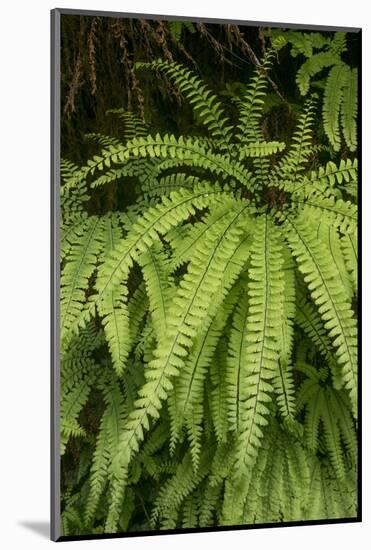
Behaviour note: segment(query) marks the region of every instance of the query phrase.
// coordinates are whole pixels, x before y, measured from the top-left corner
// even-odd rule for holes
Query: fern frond
[[[87,139],[94,141],[103,147],[115,146],[116,145],[121,145],[122,143],[120,140],[111,136],[106,135],[99,133],[87,133],[83,135]]]
[[[77,176],[79,175],[80,171],[80,167],[76,164],[66,159],[62,158],[61,157],[60,164],[60,173],[63,184],[67,184]]]
[[[295,416],[295,395],[294,384],[291,360],[294,334],[293,323],[295,312],[295,273],[292,258],[286,254],[284,268],[284,288],[283,315],[279,340],[279,357],[277,370],[272,382],[275,392],[278,406],[282,417],[288,424],[293,425],[293,421]]]
[[[169,391],[173,389],[172,379],[179,375],[179,368],[183,367],[185,358],[199,327],[206,319],[211,300],[222,302],[229,287],[222,288],[215,296],[215,289],[219,290],[217,282],[222,280],[228,262],[238,247],[244,223],[242,216],[248,206],[242,205],[239,212],[231,214],[231,219],[215,229],[215,233],[210,235],[195,252],[191,265],[180,285],[169,315],[169,327],[167,331],[167,338],[160,341],[154,354],[154,359],[150,362],[146,371],[146,382],[139,392],[136,408],[129,416],[126,429],[122,435],[119,452],[117,453],[116,482],[113,487],[112,504],[109,513],[109,525],[116,525],[120,499],[130,457],[139,450],[139,444],[143,439],[143,430],[148,429],[150,418],[158,419],[163,400],[167,399]],[[226,283],[232,285],[243,265],[235,262],[234,273]]]
[[[348,471],[349,483],[344,480],[341,484],[325,461],[321,461],[315,458],[310,463],[311,470],[309,490],[309,499],[305,511],[306,517],[316,520],[327,518],[355,517],[356,513],[355,506],[356,499],[354,493],[354,474]]]
[[[193,494],[186,498],[183,507],[182,528],[194,528],[198,526],[198,519],[200,499],[198,494],[193,493]]]
[[[103,385],[103,391],[106,408],[102,416],[98,435],[89,477],[90,487],[85,513],[85,520],[88,524],[92,519],[108,479],[110,463],[114,454],[117,443],[117,437],[122,428],[125,408],[124,401],[118,385],[119,384],[112,384]]]
[[[324,92],[323,109],[323,119],[325,132],[329,140],[335,151],[339,151],[341,143],[339,125],[339,116],[342,97],[342,93],[343,87],[348,75],[349,69],[347,65],[342,63],[336,65],[330,70],[328,78],[327,78]]]
[[[60,258],[62,262],[66,259],[66,257],[70,252],[72,245],[77,242],[84,229],[85,223],[86,223],[87,213],[82,211],[72,213],[65,222],[61,224],[60,245]]]
[[[101,317],[113,364],[116,372],[119,377],[123,373],[131,346],[129,320],[127,309],[127,287],[123,284],[119,284],[102,298],[98,305],[98,310]]]
[[[99,302],[105,294],[111,290],[126,278],[134,260],[138,259],[140,253],[144,253],[154,242],[159,241],[159,235],[164,235],[172,228],[196,212],[195,208],[202,209],[215,202],[220,202],[224,199],[232,204],[236,202],[231,194],[221,192],[218,186],[214,185],[213,187],[204,184],[197,186],[192,192],[184,189],[172,192],[169,198],[165,197],[161,203],[148,209],[142,216],[138,217],[127,237],[121,240],[98,270],[98,275],[95,287],[97,291],[96,295],[92,297],[92,304]]]
[[[98,435],[92,463],[90,471],[90,489],[85,514],[85,521],[89,524],[94,514],[98,504],[99,499],[104,489],[105,484],[108,477],[108,469],[110,460],[109,441],[108,426],[109,412],[107,408],[101,419],[99,433]]]
[[[330,339],[327,335],[324,325],[319,314],[315,308],[310,302],[306,301],[303,296],[299,296],[296,305],[296,321],[301,328],[310,339],[312,344],[318,349],[327,360],[329,364],[335,363],[334,353]]]
[[[250,477],[244,476],[238,480],[226,478],[224,487],[223,504],[221,518],[221,525],[237,525],[243,522],[242,518],[245,500],[251,485],[250,482]]]
[[[203,453],[201,464],[196,474],[193,469],[190,453],[186,453],[183,459],[180,463],[175,473],[160,491],[154,507],[151,519],[153,524],[156,524],[159,519],[166,519],[166,528],[172,528],[176,527],[176,521],[180,507],[185,500],[192,492],[207,474],[209,468],[208,459],[208,453]]]
[[[77,165],[65,159],[61,159],[60,164],[61,181],[60,194],[60,202],[63,221],[65,222],[70,220],[71,216],[75,216],[83,212],[84,203],[89,200],[89,196],[88,192],[86,179],[84,171],[80,169]]]
[[[312,129],[314,121],[315,95],[314,95],[306,101],[303,112],[300,116],[292,139],[292,143],[288,152],[280,161],[272,173],[273,181],[278,180],[282,186],[290,192],[294,190],[297,185],[297,180],[304,168],[312,151]]]
[[[346,51],[347,46],[346,45],[346,33],[340,31],[335,33],[333,38],[331,42],[329,44],[329,50],[333,55],[337,56]]]
[[[315,372],[306,370],[309,374],[309,379],[304,381],[299,391],[299,397],[300,409],[305,407],[306,411],[305,422],[305,437],[309,447],[312,451],[316,451],[320,444],[320,438],[322,438],[334,471],[340,480],[345,478],[345,466],[347,457],[342,444],[344,441],[351,461],[354,466],[355,458],[355,429],[351,414],[351,405],[345,393],[336,391],[328,385],[324,385],[320,375]],[[320,433],[320,422],[323,428]]]
[[[202,425],[203,415],[204,413],[202,403],[198,402],[189,407],[185,416],[185,421],[192,459],[193,468],[195,472],[197,472],[200,462],[201,445],[202,431],[203,433]]]
[[[81,306],[81,314],[76,321],[76,326],[84,326],[94,310],[95,305],[105,299],[109,299],[102,307],[102,314],[106,316],[106,308],[113,310],[109,294],[119,285],[123,283],[127,277],[134,260],[138,260],[138,254],[145,251],[155,241],[159,240],[159,234],[164,234],[170,229],[195,212],[195,207],[201,209],[215,201],[219,201],[224,199],[233,203],[235,199],[228,193],[221,193],[217,185],[213,187],[200,185],[192,193],[184,190],[172,193],[170,198],[164,198],[161,204],[147,210],[142,217],[138,217],[129,235],[120,241],[109,256],[105,259],[99,269],[95,288],[97,292],[89,298],[89,304],[83,311]],[[126,293],[123,287],[121,292]]]
[[[254,77],[250,80],[245,93],[240,102],[240,112],[238,128],[239,132],[236,137],[239,144],[249,144],[262,138],[262,134],[260,126],[260,120],[264,103],[262,98],[266,95],[267,79],[267,75],[272,63],[275,52],[273,48],[266,56],[261,67],[256,68]]]
[[[316,452],[319,445],[319,427],[321,418],[321,414],[323,406],[324,394],[318,384],[318,380],[309,379],[303,383],[298,394],[298,410],[301,410],[307,402],[307,407],[304,425],[304,435],[306,443],[311,452]]]
[[[334,419],[329,400],[329,392],[325,392],[325,397],[323,401],[323,407],[322,418],[324,429],[324,437],[328,451],[330,460],[339,479],[343,479],[345,475],[345,471],[340,442],[340,430],[335,418]]]
[[[102,321],[113,364],[117,374],[121,375],[125,367],[130,349],[130,336],[129,319],[127,309],[126,300],[127,290],[125,285],[120,284],[106,294],[97,307],[102,318]],[[110,216],[106,218],[105,235],[105,245],[104,256],[107,258],[115,248],[122,238],[122,231],[119,225],[119,218]]]
[[[211,467],[209,478],[209,482],[212,487],[219,487],[222,485],[229,475],[233,466],[235,457],[234,454],[235,447],[234,442],[231,438],[228,438],[226,442],[222,442],[217,445],[214,455],[212,460]]]
[[[155,162],[156,159],[151,162],[147,159],[139,158],[132,158],[130,163],[123,166],[115,167],[100,176],[91,182],[91,187],[94,188],[99,187],[118,180],[129,177],[137,177],[142,184],[147,184],[148,180],[152,182],[156,179],[157,173],[157,166],[158,162]],[[121,144],[116,147],[123,147]]]
[[[140,183],[140,191],[145,200],[153,199],[163,194],[168,195],[173,190],[177,190],[181,188],[193,188],[196,184],[201,182],[199,176],[191,175],[183,169],[187,166],[192,167],[192,160],[187,160],[174,158],[165,158],[167,159],[157,158],[153,159],[143,158],[138,159],[134,158],[128,162],[142,162],[145,166],[149,165],[151,168],[146,170],[146,174],[144,176],[138,172],[137,176]],[[169,174],[169,170],[175,170],[177,172]]]
[[[313,298],[324,321],[324,325],[333,341],[339,363],[342,367],[344,384],[350,394],[355,415],[357,408],[356,402],[357,390],[357,362],[356,325],[349,303],[344,299],[342,287],[337,269],[330,260],[326,249],[323,244],[314,237],[308,226],[308,219],[298,219],[294,221],[290,218],[289,223],[290,228],[287,234],[288,241]]]
[[[247,287],[249,298],[249,308],[247,324],[246,353],[246,362],[248,370],[248,374],[243,382],[241,390],[241,411],[240,432],[237,439],[236,468],[236,477],[241,478],[249,469],[254,464],[263,434],[262,429],[268,422],[266,418],[269,412],[267,405],[271,400],[272,387],[271,382],[276,372],[278,359],[278,341],[280,334],[280,324],[282,320],[282,296],[284,288],[282,272],[283,260],[280,247],[273,227],[267,217],[263,216],[258,219],[255,229],[254,239],[251,248],[251,266],[249,270],[249,281]]]
[[[199,518],[200,527],[205,527],[213,525],[213,516],[218,507],[220,499],[221,486],[214,486],[208,483],[203,493],[203,497],[201,502]]]
[[[167,234],[166,238],[173,250],[173,254],[169,261],[169,267],[171,272],[172,272],[181,265],[189,261],[195,249],[204,238],[206,238],[208,233],[214,229],[215,225],[229,216],[230,210],[233,204],[229,204],[213,209],[203,220],[198,222],[187,228],[187,232],[177,230]]]
[[[357,127],[356,123],[357,117],[357,97],[358,73],[356,68],[348,70],[347,77],[344,83],[343,94],[341,106],[341,122],[344,138],[347,145],[352,152],[357,150]]]
[[[210,399],[210,407],[214,429],[218,443],[226,441],[228,428],[228,399],[225,391],[226,381],[226,367],[227,347],[225,341],[221,338],[215,354],[211,362],[210,375],[211,384]]]
[[[167,257],[159,243],[156,243],[140,256],[140,264],[142,268],[144,278],[149,299],[149,308],[151,315],[154,330],[157,336],[157,340],[161,339],[166,331],[167,323],[167,315],[172,295],[172,282],[171,278],[167,273],[164,266],[167,264]]]
[[[276,141],[271,141],[269,142],[265,141],[257,141],[241,146],[239,149],[239,159],[242,160],[248,157],[264,157],[278,152],[282,152],[285,148],[285,143]]]
[[[116,109],[110,109],[105,112],[108,114],[112,114],[119,119],[123,126],[123,136],[127,141],[132,139],[138,137],[144,136],[148,134],[148,130],[146,124],[136,115],[130,111],[126,111],[122,108],[118,108]]]
[[[239,286],[235,286],[229,293],[223,304],[223,308],[218,308],[218,302],[214,303],[209,312],[211,320],[206,328],[197,335],[191,352],[175,383],[173,395],[169,402],[172,422],[170,438],[172,449],[179,437],[179,432],[182,426],[183,420],[187,413],[188,408],[201,403],[203,399],[204,389],[204,382],[207,370],[210,366],[219,340],[222,335],[227,320],[239,296],[240,290]],[[234,265],[243,265],[248,259],[250,243],[250,238],[248,234],[242,241],[229,260],[229,264],[233,266],[232,277],[235,269]],[[220,291],[227,285],[229,286],[228,278],[231,276],[226,268],[224,277],[220,284]]]
[[[354,233],[347,233],[342,236],[340,240],[341,245],[345,261],[348,271],[349,275],[350,275],[354,293],[358,292],[357,291],[358,279],[358,252],[357,239],[357,235],[354,231]]]
[[[242,518],[244,522],[249,521],[256,523],[261,522],[264,517],[271,522],[280,522],[290,518],[301,519],[306,516],[303,514],[308,492],[309,479],[308,454],[297,440],[281,428],[275,421],[262,451],[262,456],[256,465],[254,475],[249,487],[248,493],[245,503]]]
[[[75,322],[82,310],[86,299],[86,294],[85,294],[89,279],[95,269],[98,255],[102,247],[102,231],[103,227],[100,218],[96,216],[91,216],[75,230],[73,235],[74,239],[69,251],[68,260],[63,270],[61,277],[61,320],[60,324],[61,336],[61,342],[65,338],[73,327]]]
[[[61,386],[61,402],[60,406],[61,424],[61,454],[63,454],[68,441],[71,436],[84,436],[85,432],[78,422],[78,416],[89,396],[91,387],[94,380],[94,363],[88,364],[89,370],[85,373],[83,372],[73,378],[64,381]]]
[[[101,170],[106,166],[110,167],[111,163],[124,162],[132,157],[165,158],[176,159],[186,165],[191,161],[193,165],[208,170],[217,175],[225,178],[228,177],[240,183],[248,188],[252,186],[252,175],[239,163],[232,160],[229,156],[211,152],[199,138],[183,138],[182,136],[178,138],[170,134],[166,134],[162,137],[157,133],[155,137],[149,136],[142,138],[136,138],[129,142],[124,146],[112,146],[102,151],[100,156],[95,156],[92,160],[88,161],[88,168],[91,173],[94,173],[96,169]]]
[[[341,199],[336,199],[332,196],[328,197],[323,197],[318,194],[313,194],[312,196],[304,201],[292,197],[292,203],[301,205],[300,213],[303,217],[306,213],[309,219],[319,222],[325,215],[327,220],[334,228],[338,228],[343,233],[355,233],[357,226],[357,206],[349,201],[345,201]]]
[[[311,78],[320,72],[325,68],[333,66],[339,58],[336,58],[332,52],[328,51],[324,51],[310,57],[305,61],[297,72],[296,81],[298,85],[300,91],[302,95],[306,95],[308,92]]]
[[[77,533],[83,533],[85,528],[83,519],[80,515],[78,508],[79,501],[81,497],[79,492],[72,495],[67,496],[65,504],[64,509],[61,515],[61,524],[63,535],[66,536]]]
[[[137,340],[142,322],[145,317],[146,317],[148,309],[148,297],[146,293],[145,288],[144,281],[138,287],[130,298],[128,302],[128,313],[130,321],[130,339],[133,343]]]
[[[341,159],[338,167],[334,162],[330,161],[324,166],[319,167],[319,169],[311,172],[309,176],[304,176],[301,184],[293,190],[294,199],[299,192],[305,199],[316,193],[327,195],[334,192],[334,187],[343,183],[346,183],[345,190],[352,182],[357,183],[357,176],[358,164],[357,159],[352,160],[350,159]]]
[[[170,441],[171,449],[174,449],[175,444],[179,438],[179,433],[189,410],[193,414],[193,409],[202,403],[204,395],[204,383],[207,371],[210,366],[219,339],[222,333],[227,316],[223,308],[213,319],[206,330],[196,337],[192,350],[174,385],[174,391],[169,401],[171,424]]]
[[[67,379],[74,375],[73,366],[76,363],[80,361],[92,359],[93,353],[103,345],[105,340],[103,331],[99,328],[96,327],[94,322],[91,322],[83,329],[79,333],[72,336],[70,341],[68,347],[64,349],[61,359],[64,368],[61,371],[61,379]],[[82,364],[80,367],[77,367],[77,371],[85,370]]]
[[[230,428],[238,433],[240,428],[241,414],[241,404],[243,393],[242,386],[248,375],[248,365],[246,357],[247,319],[248,321],[248,294],[243,292],[236,309],[233,319],[229,342],[229,350],[227,362],[226,383],[226,388],[228,408],[228,417]]]
[[[322,48],[330,43],[331,39],[322,35],[318,32],[308,33],[304,33],[296,31],[283,31],[275,29],[274,36],[276,37],[277,35],[282,37],[291,44],[291,55],[296,58],[298,54],[302,54],[309,59],[313,54],[313,50]]]
[[[201,183],[201,179],[196,176],[191,176],[187,174],[176,173],[161,177],[159,179],[148,182],[142,183],[141,188],[144,198],[147,200],[162,198],[164,196],[168,196],[172,191],[182,189],[188,189],[192,190],[198,183]]]
[[[306,56],[304,57],[311,58],[313,51],[313,45],[311,37],[311,33],[305,33],[294,31],[283,31],[274,29],[275,32],[274,37],[279,33],[279,36],[282,36],[287,42],[291,44],[291,54],[293,57],[297,57],[297,55],[302,54]]]
[[[342,251],[340,237],[335,227],[326,221],[319,224],[317,232],[317,236],[325,243],[329,254],[338,271],[343,288],[344,296],[350,304],[353,296],[353,289],[349,274],[346,268],[343,253]]]
[[[209,129],[211,136],[221,142],[224,148],[231,140],[232,136],[231,131],[231,127],[220,102],[203,81],[191,71],[180,64],[168,61],[157,60],[150,63],[136,63],[135,67],[139,69],[154,69],[162,72],[179,87],[180,91],[187,97],[196,114],[203,124]]]
[[[310,480],[310,469],[308,463],[308,454],[301,444],[301,443],[284,433],[282,435],[284,441],[283,450],[285,463],[284,468],[285,477],[287,481],[284,485],[286,490],[284,491],[286,498],[281,506],[281,513],[284,519],[294,518],[299,520],[305,517],[305,506],[307,502],[309,492],[308,488]]]
[[[333,414],[335,413],[335,417],[339,427],[341,436],[349,455],[352,467],[356,465],[357,457],[357,448],[356,427],[352,417],[351,406],[348,398],[344,392],[340,391],[331,391],[329,393],[330,407]]]
[[[241,158],[248,156],[254,157],[252,162],[255,169],[256,179],[256,183],[262,186],[268,178],[269,170],[269,159],[263,157],[267,155],[283,150],[282,144],[275,143],[273,147],[261,146],[256,147],[257,143],[263,142],[264,138],[261,126],[261,118],[263,110],[264,101],[263,99],[266,94],[267,78],[275,52],[274,46],[266,55],[261,66],[257,68],[255,75],[249,84],[245,93],[240,102],[240,117],[237,129],[239,130],[236,136],[237,143],[235,147],[238,152],[242,146],[245,151]]]

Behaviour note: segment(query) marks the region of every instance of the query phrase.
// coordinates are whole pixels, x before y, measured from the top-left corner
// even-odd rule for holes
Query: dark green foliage
[[[294,31],[283,32],[275,30],[274,35],[286,40],[291,46],[291,54],[296,57],[300,53],[307,58],[303,63],[297,73],[296,80],[302,96],[307,94],[315,76],[323,74],[323,70],[327,68],[327,74],[324,86],[323,111],[323,127],[330,143],[335,151],[340,151],[341,141],[340,127],[345,142],[350,151],[355,152],[357,145],[356,119],[357,115],[357,89],[358,81],[357,68],[352,68],[341,58],[347,51],[346,34],[340,32],[334,33],[333,38],[325,38],[318,33],[302,33]],[[321,81],[316,84],[322,88]]]
[[[355,517],[357,466],[357,318],[354,304],[357,293],[357,162],[353,157],[343,159],[331,149],[321,164],[312,133],[321,109],[334,141],[341,148],[339,128],[334,121],[340,118],[348,148],[355,149],[352,71],[344,65],[317,59],[300,78],[305,85],[319,68],[332,65],[321,108],[319,97],[311,95],[302,107],[289,143],[272,139],[263,132],[262,120],[269,77],[277,52],[274,47],[266,56],[235,106],[234,118],[202,80],[182,65],[161,60],[136,65],[138,70],[163,72],[190,102],[200,125],[190,135],[150,132],[136,116],[120,109],[110,112],[124,122],[121,139],[94,134],[101,150],[80,167],[63,162],[61,316],[62,375],[63,534],[74,534]],[[313,50],[326,47],[325,55],[341,55],[345,38],[284,33],[293,46],[293,53],[314,59]],[[116,207],[117,193],[135,181],[134,201],[123,208]],[[343,97],[332,97],[334,81],[342,80]],[[177,41],[184,29],[175,26],[172,30]]]

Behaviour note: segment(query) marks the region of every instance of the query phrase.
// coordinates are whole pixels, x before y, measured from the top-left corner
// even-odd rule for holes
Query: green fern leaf
[[[357,159],[351,160],[352,159],[343,160],[343,158],[338,166],[333,162],[329,161],[324,168],[322,166],[317,170],[311,172],[310,176],[304,176],[301,184],[294,189],[293,192],[295,197],[299,194],[304,198],[309,198],[313,194],[318,193],[326,196],[330,193],[334,193],[335,186],[344,183],[348,184],[344,188],[349,188],[351,184],[357,182],[357,174],[358,164]]]
[[[210,401],[210,407],[212,416],[213,424],[215,430],[217,441],[221,442],[226,440],[228,428],[228,405],[227,396],[225,391],[226,381],[226,363],[227,349],[225,341],[221,339],[213,359],[212,359],[210,371],[211,386]]]
[[[206,319],[207,311],[213,296],[215,300],[223,301],[228,288],[221,289],[218,295],[213,295],[218,288],[217,281],[222,281],[227,266],[239,244],[242,231],[238,224],[246,224],[240,218],[248,206],[243,205],[237,214],[233,212],[230,219],[209,236],[208,243],[204,241],[200,248],[196,250],[188,273],[184,278],[174,299],[174,304],[169,314],[169,326],[166,339],[160,341],[155,352],[155,358],[149,363],[146,373],[146,382],[139,392],[136,408],[129,417],[126,430],[122,435],[119,452],[117,456],[116,476],[121,482],[115,484],[111,507],[108,520],[110,525],[116,525],[123,483],[131,455],[139,450],[139,443],[143,440],[143,430],[148,429],[150,417],[158,419],[163,400],[167,399],[169,393],[173,388],[172,379],[179,375],[179,368],[184,366],[184,359],[187,355],[198,328]],[[242,267],[234,261],[234,274],[228,281],[228,286],[232,285]]]
[[[242,388],[244,381],[248,375],[248,365],[246,357],[247,319],[248,321],[248,296],[245,291],[240,299],[233,317],[233,324],[230,335],[229,344],[229,352],[227,361],[226,384],[228,411],[228,417],[231,429],[239,433],[241,418],[241,405],[243,394]]]
[[[130,140],[136,137],[144,136],[148,134],[148,129],[143,120],[138,117],[135,113],[120,108],[116,109],[112,109],[106,110],[107,114],[111,114],[117,117],[122,124],[122,130],[123,136],[126,141]]]
[[[301,205],[301,215],[303,216],[307,214],[308,218],[320,222],[324,215],[326,216],[326,220],[331,223],[333,228],[337,228],[343,233],[353,233],[356,231],[357,223],[357,206],[349,201],[345,201],[341,199],[336,199],[332,196],[328,197],[323,197],[314,193],[312,196],[304,201],[293,198],[292,202]]]
[[[174,191],[169,198],[164,197],[162,203],[146,211],[143,216],[138,217],[127,237],[121,240],[115,247],[99,268],[95,288],[97,292],[90,297],[89,306],[83,311],[78,321],[79,326],[85,324],[94,310],[95,305],[107,299],[113,290],[126,281],[134,260],[138,260],[140,254],[146,252],[153,243],[159,240],[159,235],[167,233],[170,229],[195,212],[195,208],[201,209],[216,201],[220,201],[224,198],[232,204],[236,201],[229,193],[221,193],[217,186],[211,187],[203,185],[196,187],[195,191],[190,192],[186,190]],[[105,304],[101,311],[105,314]],[[111,307],[108,302],[107,307]]]
[[[249,144],[262,138],[261,128],[259,124],[264,103],[263,98],[266,94],[267,80],[267,75],[272,63],[272,60],[275,54],[275,50],[273,48],[266,56],[261,67],[257,68],[254,76],[249,83],[240,104],[240,114],[239,123],[237,127],[240,131],[236,136],[239,143],[244,144]]]
[[[335,346],[338,360],[342,367],[345,386],[350,393],[355,415],[357,408],[356,402],[357,390],[356,327],[350,306],[344,298],[338,271],[328,257],[327,249],[313,235],[308,228],[308,219],[298,219],[294,221],[290,218],[287,236],[291,248],[311,292],[312,297],[318,308]]]
[[[347,77],[344,84],[341,108],[341,122],[345,141],[351,151],[356,151],[357,145],[357,127],[356,123],[357,115],[357,95],[358,73],[356,67],[347,73]]]
[[[68,257],[68,261],[62,273],[61,280],[61,320],[60,324],[61,336],[61,340],[65,339],[74,326],[76,320],[82,311],[86,298],[85,294],[89,279],[95,269],[98,255],[102,247],[102,224],[99,217],[93,216],[86,219],[84,223],[75,229],[74,236],[76,238],[70,248]]]
[[[313,152],[312,139],[312,129],[314,121],[315,95],[314,95],[306,101],[304,110],[299,118],[295,132],[293,136],[291,146],[287,154],[281,159],[272,172],[270,178],[275,183],[283,187],[290,192],[294,191],[297,186],[297,181],[300,175],[308,161],[308,157]]]
[[[279,340],[279,358],[277,371],[273,379],[273,385],[275,392],[278,406],[283,419],[286,421],[287,425],[293,426],[295,414],[295,395],[294,384],[291,360],[294,334],[293,321],[295,314],[295,273],[291,257],[287,256],[285,259],[284,270],[284,290],[283,315]]]
[[[348,66],[342,63],[334,66],[331,70],[327,79],[324,93],[323,112],[324,130],[327,135],[329,140],[335,151],[339,151],[341,143],[339,125],[339,115],[342,98],[342,92],[344,84],[348,76],[347,74],[349,70]]]
[[[322,71],[324,68],[333,66],[337,60],[333,53],[328,51],[324,51],[317,54],[307,59],[300,68],[297,74],[296,80],[300,91],[302,95],[306,95],[309,89],[310,79],[315,75]]]
[[[222,142],[224,149],[231,139],[231,128],[228,124],[228,120],[224,113],[223,109],[220,102],[217,98],[208,88],[202,80],[197,77],[194,73],[181,65],[173,62],[157,60],[150,63],[136,63],[135,67],[139,69],[154,69],[165,73],[179,88],[182,93],[186,96],[193,107],[196,114],[209,130],[211,135],[216,139]]]
[[[281,142],[275,141],[268,142],[264,141],[256,141],[243,146],[239,148],[239,156],[240,160],[244,159],[247,157],[264,157],[278,152],[282,152],[285,148],[285,144]]]
[[[191,162],[193,166],[197,166],[223,177],[237,181],[247,187],[251,187],[252,182],[251,175],[242,164],[232,160],[229,156],[211,152],[205,145],[202,140],[195,138],[176,138],[175,136],[166,134],[161,137],[158,133],[155,137],[149,136],[145,138],[136,138],[129,142],[124,146],[112,146],[102,151],[101,156],[95,156],[92,160],[88,161],[88,170],[93,174],[96,169],[101,170],[106,166],[110,167],[111,163],[124,162],[133,157],[163,158],[176,159],[178,163],[187,165]]]
[[[246,361],[249,373],[243,383],[242,394],[240,432],[238,436],[237,445],[236,476],[242,477],[248,468],[254,464],[263,434],[262,429],[267,423],[266,417],[269,412],[267,405],[271,400],[272,387],[271,382],[277,368],[278,356],[278,347],[277,343],[280,333],[280,324],[282,320],[282,297],[284,286],[282,275],[282,266],[283,262],[280,245],[278,243],[274,228],[264,216],[259,219],[255,229],[254,240],[251,247],[251,267],[249,271],[249,281],[247,287],[249,298],[249,311],[247,324],[246,353]]]
[[[72,436],[76,437],[85,435],[85,432],[78,422],[78,416],[89,397],[91,386],[94,380],[94,364],[91,365],[88,373],[81,372],[76,378],[71,378],[67,381],[62,382],[62,392],[60,409],[61,421],[61,454],[64,453],[68,440]]]
[[[103,385],[104,400],[106,404],[106,408],[101,420],[99,433],[97,437],[96,446],[90,472],[90,489],[85,512],[85,522],[89,524],[93,517],[99,501],[108,480],[110,464],[116,448],[118,434],[122,428],[125,406],[119,387],[117,384],[111,384]]]
[[[343,288],[344,295],[350,304],[353,296],[353,290],[350,277],[345,265],[345,262],[341,246],[340,236],[334,226],[326,222],[319,223],[317,234],[319,239],[320,239],[325,243],[331,258],[338,271]]]
[[[355,233],[347,233],[341,237],[341,245],[345,261],[351,280],[353,288],[353,292],[357,292],[358,276],[358,257],[357,234]]]
[[[117,374],[121,375],[125,367],[130,349],[130,335],[129,320],[126,303],[126,298],[127,290],[124,284],[120,284],[106,294],[99,304],[98,309],[100,313],[113,364]],[[104,256],[108,258],[122,238],[122,231],[119,225],[118,218],[111,217],[107,217],[105,231],[105,245]]]

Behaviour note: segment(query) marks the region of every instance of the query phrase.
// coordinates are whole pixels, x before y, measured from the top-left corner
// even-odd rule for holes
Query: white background
[[[1,7],[0,54],[1,58],[0,109],[1,162],[0,167],[0,307],[1,333],[0,366],[1,371],[0,418],[0,545],[6,549],[38,549],[54,545],[48,539],[49,503],[49,184],[49,43],[50,39],[49,10],[58,7],[213,17],[249,20],[363,27],[364,85],[363,126],[364,174],[369,173],[371,107],[370,92],[371,19],[367,13],[368,2],[364,0],[309,0],[305,1],[263,0],[257,2],[230,0],[218,3],[214,0],[203,0],[109,1],[85,0],[55,3],[48,1],[6,0]],[[182,550],[192,545],[196,549],[207,545],[213,547],[296,549],[367,548],[367,536],[371,540],[370,517],[370,377],[369,373],[370,309],[370,251],[370,182],[363,176],[364,245],[363,260],[363,346],[363,390],[369,394],[364,398],[364,523],[232,532],[77,542],[69,542],[69,548],[102,547],[157,550],[171,548],[175,544]]]

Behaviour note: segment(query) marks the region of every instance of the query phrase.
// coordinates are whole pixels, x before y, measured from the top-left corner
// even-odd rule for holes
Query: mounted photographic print
[[[356,29],[56,9],[52,13],[52,539],[63,540],[361,521],[358,350],[359,291],[358,276],[358,156],[361,31]]]

